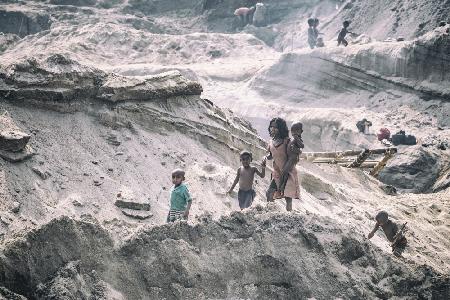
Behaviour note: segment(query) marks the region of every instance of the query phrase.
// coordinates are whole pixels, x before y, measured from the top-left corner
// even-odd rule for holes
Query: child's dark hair
[[[351,22],[349,21],[344,21],[343,24],[344,27],[348,27],[349,26]]]
[[[172,177],[183,177],[184,179],[185,175],[185,171],[182,169],[176,169],[172,171]]]
[[[376,218],[375,216],[376,221],[380,221],[387,222],[388,218],[388,213],[384,211],[380,211],[376,216]]]
[[[309,18],[307,21],[309,26],[313,26],[314,24],[314,19],[313,18]]]
[[[252,160],[252,153],[248,151],[245,150],[241,152],[240,155],[240,159],[243,159],[243,157],[247,156],[251,159],[249,160]]]
[[[299,130],[303,131],[303,124],[300,122],[296,122],[292,124],[291,129],[292,130],[294,130],[301,129]]]
[[[277,128],[279,133],[279,137],[283,139],[289,136],[289,131],[285,120],[281,118],[274,118],[270,121],[268,129],[270,135],[270,128],[272,123],[275,123],[275,127]]]

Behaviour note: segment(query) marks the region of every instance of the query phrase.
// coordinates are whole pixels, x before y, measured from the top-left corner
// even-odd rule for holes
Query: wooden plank
[[[320,158],[318,157],[325,158],[334,158],[350,156],[356,156],[360,154],[362,150],[345,150],[347,151],[327,152],[303,152],[300,156],[300,158],[307,159]],[[397,149],[392,147],[393,148],[384,148],[374,149],[370,150],[371,154],[384,154],[388,151],[393,151],[393,153],[397,153]]]
[[[364,149],[357,157],[354,161],[347,165],[347,167],[351,168],[355,168],[361,166],[367,158],[371,155],[371,151],[368,149]]]
[[[380,162],[375,166],[373,170],[371,170],[370,175],[375,176],[373,177],[378,177],[378,176],[381,171],[386,165],[388,161],[388,160],[392,158],[395,152],[392,152],[388,151]]]

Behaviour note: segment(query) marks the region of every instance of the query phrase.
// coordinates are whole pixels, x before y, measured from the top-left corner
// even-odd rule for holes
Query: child
[[[170,208],[169,213],[167,218],[167,222],[172,222],[183,219],[187,220],[188,218],[192,200],[187,187],[183,182],[185,179],[185,171],[181,169],[175,169],[172,173],[172,182],[174,185],[171,190],[170,199]]]
[[[380,226],[382,228],[388,240],[392,243],[391,247],[394,255],[397,256],[401,256],[402,252],[404,251],[407,244],[407,240],[399,230],[397,224],[388,219],[388,212],[382,211],[377,214],[375,218],[376,222],[374,229],[368,234],[368,239],[371,239]]]
[[[347,30],[347,29],[349,26],[350,22],[348,21],[344,21],[343,23],[343,27],[340,32],[338,36],[338,46],[342,43],[345,47],[349,44],[345,38],[346,34],[349,33],[354,34],[354,33]]]
[[[314,19],[310,18],[309,17],[308,22],[307,20],[309,26],[308,31],[308,44],[309,44],[311,49],[315,49],[314,48],[316,45],[316,34],[315,29],[314,27],[315,23]]]
[[[288,160],[288,145],[290,141],[289,136],[289,132],[285,120],[279,118],[275,118],[271,120],[268,130],[272,138],[269,142],[268,153],[267,159],[273,159],[273,165],[272,180],[266,194],[267,198],[267,201],[273,201],[275,193],[280,190],[281,178],[284,172],[286,177],[288,177],[286,181],[283,194],[277,193],[280,197],[284,197],[286,201],[286,211],[292,211],[292,198],[299,199],[300,191],[296,167],[294,168],[284,170],[284,167]]]
[[[227,193],[231,193],[238,182],[239,182],[238,200],[240,208],[242,209],[250,207],[253,201],[255,196],[255,192],[253,188],[253,184],[254,178],[255,173],[262,178],[266,177],[265,176],[265,171],[266,163],[265,159],[261,162],[262,169],[261,173],[256,167],[251,167],[250,164],[252,160],[252,154],[247,151],[242,151],[240,155],[240,159],[242,166],[238,168],[236,177],[231,187]]]
[[[301,136],[303,131],[302,127],[302,123],[296,121],[291,127],[291,134],[293,139],[288,142],[287,149],[287,160],[284,166],[282,171],[282,175],[280,181],[280,185],[278,189],[274,194],[274,198],[279,198],[283,197],[286,184],[289,178],[289,174],[299,161],[299,156],[304,148],[304,144]]]
[[[240,22],[242,27],[244,27],[252,21],[252,15],[255,10],[255,7],[249,7],[251,8],[244,7],[240,7],[234,11],[234,15],[239,18]]]

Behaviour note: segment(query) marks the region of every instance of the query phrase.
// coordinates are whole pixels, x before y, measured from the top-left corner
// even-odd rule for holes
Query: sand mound
[[[140,298],[167,299],[192,298],[201,299],[216,298],[285,299],[305,299],[310,298],[325,299],[330,297],[357,298],[425,297],[442,298],[448,293],[448,277],[440,277],[429,268],[410,265],[385,255],[347,230],[335,225],[326,219],[319,218],[312,222],[306,217],[294,214],[289,215],[268,209],[257,207],[243,214],[236,212],[217,221],[205,217],[195,226],[184,223],[178,223],[155,227],[142,231],[120,245],[115,245],[102,227],[94,223],[75,221],[66,217],[52,221],[22,237],[9,242],[2,253],[3,284],[12,291],[40,299],[65,295],[74,297],[95,295],[106,300],[108,293],[114,293],[120,299]]]

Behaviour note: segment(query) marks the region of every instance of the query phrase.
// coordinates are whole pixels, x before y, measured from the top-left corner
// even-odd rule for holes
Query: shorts
[[[407,239],[404,237],[403,237],[392,247],[392,251],[394,255],[398,257],[401,256],[406,247],[407,243]]]
[[[167,223],[174,222],[178,220],[183,220],[184,218],[184,213],[186,212],[182,211],[170,210],[167,217]]]
[[[251,206],[256,194],[256,193],[253,189],[246,191],[239,189],[238,194],[239,207],[242,209],[247,208]]]

